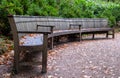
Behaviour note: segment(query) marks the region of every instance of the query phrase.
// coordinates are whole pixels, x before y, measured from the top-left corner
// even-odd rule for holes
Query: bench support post
[[[79,37],[80,42],[82,39],[82,35],[80,30]]]
[[[43,41],[44,39],[43,43],[43,47],[42,56],[42,73],[46,73],[47,71],[47,47],[48,43],[47,40],[48,38],[48,34],[44,34]]]
[[[93,32],[92,39],[94,39],[95,35]]]
[[[116,37],[115,36],[114,34],[115,32],[113,28],[112,35],[113,33],[112,38]]]
[[[51,40],[51,47],[49,48],[53,49],[54,45],[53,43],[54,39],[52,35]]]
[[[106,38],[108,38],[108,31],[106,34]]]
[[[54,26],[53,25],[50,29],[51,33],[52,33],[51,42],[51,49],[53,49],[54,45],[53,43],[54,39],[53,34],[53,30]]]
[[[19,71],[19,59],[20,55],[19,57],[20,52],[18,48],[18,47],[15,46],[14,51],[15,51],[14,54],[14,69],[13,70],[16,75]]]

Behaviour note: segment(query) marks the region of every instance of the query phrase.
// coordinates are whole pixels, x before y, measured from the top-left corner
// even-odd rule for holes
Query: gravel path
[[[20,73],[20,74],[13,76],[13,78],[120,78],[120,33],[116,33],[118,34],[115,34],[115,39],[108,39],[90,40],[85,40],[81,42],[72,42],[59,45],[52,50],[49,51],[48,58],[48,70],[47,74],[41,75],[42,74],[38,74],[41,70],[41,66],[38,66],[33,69],[31,70],[33,71],[28,70],[29,72]]]

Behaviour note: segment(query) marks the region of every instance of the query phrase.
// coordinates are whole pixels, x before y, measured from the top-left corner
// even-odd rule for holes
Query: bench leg
[[[114,40],[115,35],[113,33],[112,37]]]
[[[71,33],[68,37],[69,41],[73,41],[74,35],[72,34]]]
[[[113,29],[112,34],[113,34],[112,37],[113,39],[115,37],[114,33],[115,33]]]
[[[48,34],[44,34],[44,40],[43,45],[42,58],[42,71],[40,72],[45,73],[47,72],[47,45],[48,47],[47,43],[48,44],[47,40],[48,36]]]
[[[51,37],[51,49],[53,49],[54,45],[53,40],[54,42],[54,38],[52,37]]]
[[[106,34],[106,38],[108,38],[108,31]]]
[[[60,36],[56,37],[56,42],[59,42],[60,37],[58,37]]]
[[[82,35],[80,31],[79,35],[79,39],[81,42],[82,39]]]
[[[14,69],[13,70],[16,75],[19,71],[19,59],[20,55],[19,57],[20,51],[18,48],[15,48],[14,52],[15,50],[14,55]]]
[[[95,35],[93,32],[92,39],[94,39]]]

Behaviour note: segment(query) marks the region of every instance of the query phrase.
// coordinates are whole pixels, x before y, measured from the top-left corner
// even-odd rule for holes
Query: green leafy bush
[[[1,0],[0,7],[0,29],[1,27],[0,31],[3,35],[7,35],[10,31],[10,27],[8,22],[7,15],[12,14],[23,14],[23,12],[21,8],[20,6],[19,8],[20,4],[17,0],[12,1],[2,0]]]
[[[0,33],[7,35],[10,31],[10,27],[7,19],[7,15],[11,14],[24,15],[29,15],[46,16],[55,16],[59,17],[76,18],[107,18],[109,21],[110,26],[115,26],[116,22],[116,21],[120,21],[120,12],[119,14],[120,8],[120,4],[118,4],[120,1],[118,0],[114,1],[114,4],[112,1],[108,2],[103,0],[0,0]]]

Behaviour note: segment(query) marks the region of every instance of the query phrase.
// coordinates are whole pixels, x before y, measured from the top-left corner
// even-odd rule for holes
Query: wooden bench
[[[48,34],[51,34],[51,32],[47,31],[43,32],[45,31],[37,31],[33,29],[34,27],[34,25],[36,29],[36,26],[32,23],[33,20],[35,18],[31,17],[34,18],[32,19],[26,18],[22,18],[22,16],[17,16],[9,15],[8,18],[12,31],[13,35],[14,43],[14,69],[15,73],[18,73],[19,72],[20,58],[20,53],[23,51],[42,51],[42,73],[46,73],[47,71],[47,47],[48,43],[47,42]],[[27,44],[21,44],[20,41],[20,36],[24,35],[27,34],[42,34],[43,36],[43,40],[41,44],[41,38],[39,35],[38,38],[35,40],[38,40],[37,43],[33,44],[35,43]],[[38,62],[33,62],[33,64],[41,64],[41,61],[40,63]],[[31,64],[28,62],[24,62],[21,64]],[[29,23],[26,21],[29,19]],[[33,27],[31,27],[32,25]]]
[[[74,34],[76,33],[80,35],[81,37],[80,27],[82,26],[78,24],[74,24],[74,19],[73,21],[68,19],[65,20],[61,19],[55,19],[57,18],[50,19],[47,17],[44,18],[40,16],[30,16],[14,15],[9,15],[8,18],[12,31],[13,35],[14,43],[14,52],[15,50],[14,57],[14,63],[15,73],[18,73],[19,71],[19,65],[23,64],[27,65],[25,64],[31,64],[36,63],[34,64],[39,64],[41,63],[32,62],[34,63],[24,62],[20,62],[20,54],[23,50],[24,52],[29,51],[42,51],[42,71],[43,73],[47,72],[47,51],[48,41],[47,41],[49,37],[51,39],[52,49],[53,47],[53,38],[56,36],[70,34]],[[79,28],[80,29],[74,29],[71,27],[75,26]],[[55,30],[56,28],[57,30],[56,32]],[[32,36],[34,33],[34,37]],[[59,33],[58,31],[59,29]],[[54,31],[53,29],[54,28]]]
[[[35,16],[26,16],[18,15],[14,15],[12,16],[8,16],[8,17],[13,34],[15,55],[14,58],[15,59],[14,64],[15,68],[18,73],[19,69],[19,55],[21,51],[26,51],[30,50],[31,51],[35,50],[42,51],[42,72],[46,72],[47,71],[46,66],[47,68],[47,51],[48,41],[46,40],[50,39],[51,44],[51,48],[53,48],[54,40],[55,37],[57,37],[65,35],[78,34],[79,36],[79,40],[81,40],[83,34],[93,34],[93,38],[94,38],[94,34],[99,33],[106,33],[106,35],[107,39],[109,34],[110,35],[112,35],[114,39],[114,29],[109,27],[108,24],[108,20],[107,20],[103,18],[61,18],[53,17]],[[36,34],[36,37],[32,38],[27,34]],[[22,36],[26,36],[24,35],[28,36],[28,37],[21,39]],[[110,34],[109,33],[110,31]]]

